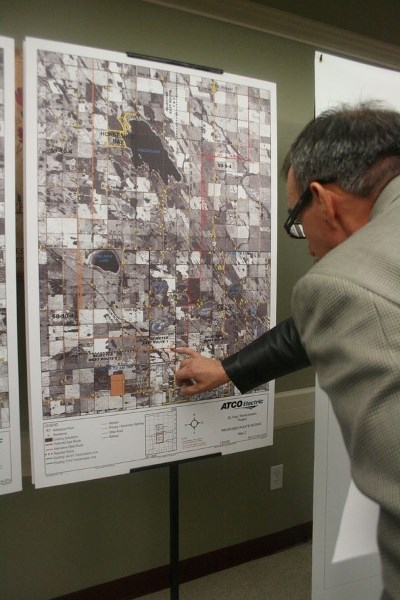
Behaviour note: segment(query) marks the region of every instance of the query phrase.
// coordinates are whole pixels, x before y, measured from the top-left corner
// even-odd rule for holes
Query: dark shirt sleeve
[[[294,320],[290,317],[262,335],[254,341],[236,353],[229,356],[222,360],[222,364],[228,376],[242,394],[266,382],[307,367],[311,364],[300,339]]]

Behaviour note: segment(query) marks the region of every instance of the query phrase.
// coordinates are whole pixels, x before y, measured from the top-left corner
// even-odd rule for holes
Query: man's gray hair
[[[376,103],[363,103],[355,106],[343,105],[323,112],[308,124],[293,143],[287,155],[282,168],[282,174],[286,177],[291,166],[300,191],[304,191],[312,181],[316,180],[333,182],[344,190],[364,197],[368,196],[400,173],[400,113],[383,107]]]

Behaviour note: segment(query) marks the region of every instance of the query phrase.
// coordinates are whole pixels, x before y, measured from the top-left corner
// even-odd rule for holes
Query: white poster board
[[[400,72],[369,65],[320,52],[316,52],[315,57],[315,108],[316,114],[330,107],[343,103],[354,103],[366,101],[377,101],[393,109],[400,110]]]
[[[347,455],[337,421],[326,396],[317,386],[316,403],[316,424],[314,502],[313,576],[313,600],[378,600],[382,589],[379,557],[375,541],[378,507],[357,490],[351,480]],[[317,52],[315,56],[315,92],[316,114],[328,108],[344,103],[352,104],[372,100],[400,111],[400,73]],[[350,536],[348,527],[350,521],[354,527]]]
[[[0,36],[0,494],[22,490],[19,410],[18,367],[16,301],[15,214],[15,125],[14,40]]]
[[[274,387],[270,384],[242,397],[231,384],[184,403],[173,383],[177,360],[173,347],[188,346],[217,357],[234,352],[274,324],[276,265],[276,111],[275,84],[252,79],[129,58],[124,54],[30,38],[25,41],[25,95],[26,166],[25,197],[26,296],[28,339],[29,400],[34,483],[40,487],[126,473],[131,469],[211,454],[235,452],[272,444]]]
[[[315,404],[315,449],[314,482],[313,536],[312,600],[379,600],[382,589],[380,573],[380,562],[375,545],[377,506],[359,492],[355,492],[351,481],[349,460],[340,429],[327,395],[320,389],[317,381]],[[344,537],[340,535],[346,516],[346,510],[351,510],[352,531],[344,530]],[[350,506],[346,503],[349,498],[355,500]]]

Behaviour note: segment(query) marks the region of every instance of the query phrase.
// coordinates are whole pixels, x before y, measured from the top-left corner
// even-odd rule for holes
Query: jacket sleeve
[[[254,341],[236,353],[229,356],[222,360],[222,364],[228,376],[242,394],[264,383],[300,369],[310,366],[310,362],[300,339],[294,320],[290,317],[262,335]]]

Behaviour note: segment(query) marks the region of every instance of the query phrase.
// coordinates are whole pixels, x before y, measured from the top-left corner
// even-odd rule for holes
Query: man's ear
[[[321,184],[318,180],[310,183],[310,189],[313,195],[313,202],[315,202],[316,207],[320,214],[320,217],[328,224],[332,227],[336,228],[340,221],[340,217],[338,214],[339,207],[337,202],[337,198],[334,190],[331,185],[328,188],[326,184]]]

